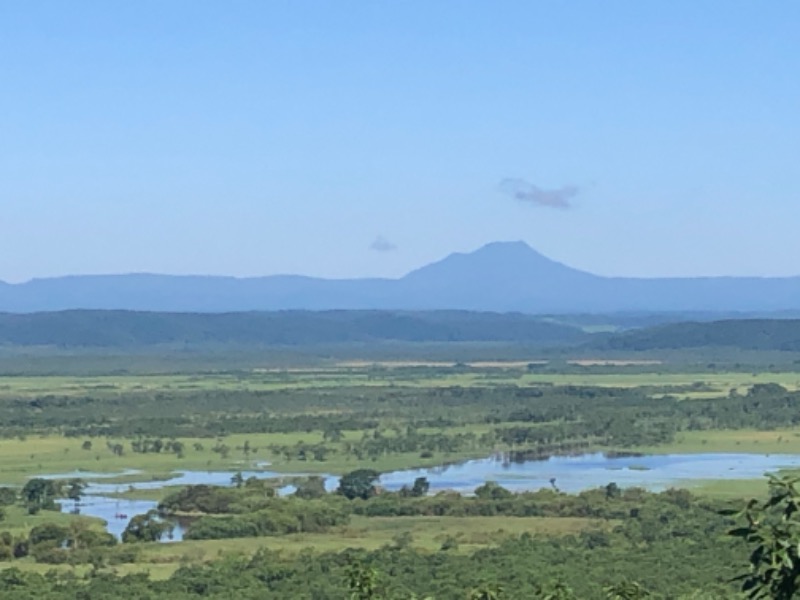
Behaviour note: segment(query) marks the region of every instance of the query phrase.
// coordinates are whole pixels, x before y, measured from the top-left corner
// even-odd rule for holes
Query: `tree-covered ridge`
[[[800,351],[800,320],[787,318],[744,318],[712,320],[713,314],[704,313],[633,315],[628,314],[555,316],[463,311],[294,311],[215,313],[180,313],[109,310],[70,310],[66,311],[22,314],[0,313],[0,346],[15,347],[43,346],[62,350],[83,348],[128,349],[229,346],[244,350],[257,347],[311,347],[321,345],[404,343],[416,344],[435,343],[523,344],[541,348],[566,346],[591,350],[636,352],[667,349],[727,347],[748,350]],[[608,329],[619,329],[618,333],[585,333]],[[673,322],[694,317],[703,320]]]
[[[0,344],[24,346],[91,347],[129,348],[156,345],[190,344],[287,345],[392,341],[421,342],[497,341],[548,344],[575,343],[586,338],[578,327],[555,323],[541,317],[519,314],[484,313],[459,311],[301,311],[214,313],[177,313],[89,310],[69,311],[23,314],[0,313]]]
[[[608,337],[603,342],[592,344],[598,348],[631,351],[709,347],[731,347],[748,350],[771,350],[793,352],[800,352],[800,319],[737,319],[708,322],[689,322],[668,324],[631,331]]]

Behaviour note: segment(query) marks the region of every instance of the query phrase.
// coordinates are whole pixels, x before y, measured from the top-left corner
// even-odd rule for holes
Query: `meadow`
[[[724,369],[708,372],[695,370],[676,371],[652,361],[595,361],[560,372],[538,372],[548,366],[541,363],[484,361],[467,364],[416,361],[344,362],[338,366],[223,372],[86,376],[0,376],[0,412],[7,411],[6,420],[21,426],[5,428],[6,436],[0,439],[0,484],[19,485],[31,476],[74,472],[121,473],[134,470],[117,481],[133,483],[166,477],[176,470],[229,470],[249,469],[341,475],[365,462],[378,471],[430,466],[484,456],[493,452],[519,449],[520,444],[489,438],[495,429],[528,426],[524,412],[534,399],[523,397],[508,401],[519,390],[534,389],[547,394],[561,389],[610,390],[611,395],[635,394],[644,401],[724,401],[732,394],[744,395],[754,386],[778,385],[789,393],[800,388],[800,373]],[[766,428],[715,426],[701,431],[683,427],[667,441],[626,445],[645,453],[742,452],[800,452],[800,438],[794,429],[771,424]],[[390,442],[411,424],[417,434],[470,441],[432,452],[387,447],[366,457],[340,450],[363,442],[366,430]],[[180,442],[181,452],[133,452],[130,439],[156,436]],[[323,460],[276,449],[329,447]],[[585,436],[594,448],[615,448],[615,444]],[[138,428],[120,428],[114,424],[128,418],[139,422]],[[250,415],[263,419],[250,428],[242,424]],[[497,398],[509,405],[507,410],[497,411]],[[554,401],[573,402],[574,398],[556,395]],[[443,396],[436,389],[449,394],[444,406],[437,407]],[[331,440],[327,422],[332,422],[336,440]],[[124,447],[118,454],[110,450],[115,443]],[[95,417],[98,426],[81,428]],[[560,418],[550,407],[549,418]],[[203,421],[203,427],[186,424]]]
[[[759,371],[735,370],[725,371],[705,370],[668,371],[655,364],[616,364],[603,361],[598,364],[577,365],[547,373],[547,366],[515,361],[506,363],[481,361],[476,363],[408,362],[351,363],[329,368],[302,367],[282,369],[256,369],[240,372],[222,372],[133,375],[71,376],[62,375],[40,376],[0,376],[0,398],[33,398],[46,395],[113,397],[120,394],[141,393],[177,393],[207,391],[271,391],[341,387],[387,387],[398,386],[423,388],[438,387],[491,387],[501,385],[531,386],[536,385],[603,387],[693,387],[702,389],[686,390],[683,395],[688,398],[726,395],[732,390],[744,391],[754,384],[776,383],[790,390],[800,389],[800,373],[793,371]]]

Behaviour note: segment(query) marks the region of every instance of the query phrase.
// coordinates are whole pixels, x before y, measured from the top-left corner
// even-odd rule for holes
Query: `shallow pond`
[[[539,460],[513,461],[503,455],[437,467],[390,472],[381,476],[380,485],[393,492],[405,485],[411,486],[416,477],[427,477],[431,492],[450,490],[468,494],[487,481],[494,481],[512,491],[534,490],[554,486],[562,491],[571,493],[606,485],[612,481],[621,487],[643,487],[653,491],[690,485],[694,481],[713,479],[755,479],[784,468],[800,468],[800,455],[775,455],[710,453],[631,456],[607,456],[601,452],[574,456],[560,456]],[[80,472],[47,476],[60,478],[81,477],[90,482],[79,510],[81,514],[101,518],[108,522],[108,531],[119,537],[131,518],[156,507],[157,502],[111,498],[105,494],[125,492],[131,488],[149,490],[178,485],[230,485],[235,472],[180,471],[172,479],[125,484],[102,482],[103,478],[113,477],[120,474],[99,476]],[[255,477],[265,479],[299,476],[266,471],[242,471],[243,478]],[[326,475],[326,489],[332,491],[338,486],[338,477]],[[278,490],[284,495],[295,490],[290,484]],[[64,500],[62,511],[72,511],[73,503]],[[181,539],[182,529],[178,526],[173,535],[174,540]]]

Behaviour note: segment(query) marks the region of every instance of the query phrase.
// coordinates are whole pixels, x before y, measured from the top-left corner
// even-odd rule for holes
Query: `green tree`
[[[488,481],[474,490],[475,497],[485,500],[501,500],[511,498],[513,493],[493,481]]]
[[[483,584],[469,591],[468,598],[470,600],[499,600],[502,596],[503,587],[496,584]]]
[[[83,492],[87,485],[82,479],[76,478],[67,481],[66,496],[74,502],[74,511],[78,512],[78,505],[83,495]]]
[[[86,543],[91,534],[90,524],[91,522],[85,518],[81,517],[79,518],[75,518],[70,521],[68,529],[69,535],[69,544],[72,549],[78,550],[89,544]]]
[[[349,590],[351,600],[376,600],[378,597],[378,573],[376,569],[368,566],[357,560],[351,560],[345,573],[346,583]]]
[[[797,487],[800,477],[778,477],[769,475],[769,498],[765,501],[751,500],[743,511],[721,511],[725,515],[735,515],[746,521],[746,525],[730,530],[730,535],[741,538],[754,545],[749,558],[750,570],[736,579],[742,580],[742,590],[751,599],[761,599],[790,600],[800,589],[800,494]]]
[[[415,480],[410,493],[411,497],[418,497],[425,496],[428,492],[430,488],[430,484],[426,477],[419,477],[415,479]]]
[[[370,469],[359,469],[346,474],[341,478],[337,492],[342,495],[351,500],[358,498],[367,499],[375,495],[376,491],[374,484],[380,475],[377,471]]]
[[[178,458],[183,458],[184,456],[185,446],[183,442],[175,440],[171,442],[171,450],[175,453]]]
[[[50,541],[60,544],[68,539],[70,531],[66,528],[53,523],[43,523],[32,528],[28,536],[28,540],[31,545],[35,545]]]
[[[338,442],[342,440],[344,436],[343,432],[337,427],[330,427],[325,429],[323,433],[323,440],[333,442]]]
[[[534,597],[540,600],[577,600],[575,594],[571,588],[561,581],[557,581],[541,586]]]
[[[0,506],[9,506],[15,504],[17,500],[17,493],[15,489],[10,487],[0,487]]]
[[[150,542],[160,541],[165,534],[171,533],[174,528],[172,524],[160,518],[157,511],[152,510],[147,513],[134,516],[129,523],[122,535],[122,540],[125,543]]]
[[[608,600],[639,600],[651,597],[651,594],[637,582],[627,581],[623,581],[616,584],[604,588],[605,595]]]
[[[21,494],[23,500],[29,512],[33,514],[42,509],[51,509],[55,507],[54,500],[58,495],[60,490],[60,485],[54,480],[39,478],[33,478],[28,481],[23,488]]]
[[[615,482],[611,482],[605,486],[605,493],[607,499],[615,499],[620,497],[622,492],[618,485]]]
[[[312,499],[324,497],[327,493],[325,487],[325,479],[320,476],[308,476],[305,480],[298,483],[297,488],[294,495],[300,498],[308,499]]]

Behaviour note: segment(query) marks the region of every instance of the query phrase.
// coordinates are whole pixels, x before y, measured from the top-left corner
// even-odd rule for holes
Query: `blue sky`
[[[469,1],[147,1],[125,2],[28,0],[0,4],[0,279],[8,281],[71,273],[161,272],[254,275],[293,272],[332,277],[395,276],[454,251],[468,251],[494,240],[523,240],[554,259],[601,274],[649,276],[723,274],[800,275],[800,181],[800,3],[793,1]]]

